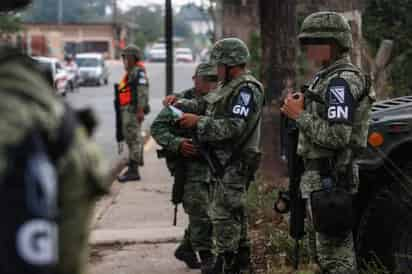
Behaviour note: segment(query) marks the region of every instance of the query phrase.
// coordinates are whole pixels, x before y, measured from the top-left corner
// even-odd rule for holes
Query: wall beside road
[[[64,57],[65,47],[69,45],[76,45],[74,44],[82,45],[89,51],[97,51],[105,53],[109,59],[114,57],[114,50],[115,40],[113,26],[111,23],[81,24],[64,24],[60,25],[54,24],[45,24],[25,23],[24,28],[25,30],[23,34],[25,42],[30,41],[32,37],[44,37],[47,42],[49,49],[49,55],[61,59]],[[43,54],[36,52],[36,47],[32,51],[33,55]],[[94,44],[97,48],[92,48]]]

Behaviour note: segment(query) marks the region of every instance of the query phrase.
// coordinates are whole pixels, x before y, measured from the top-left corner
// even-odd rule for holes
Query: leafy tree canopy
[[[135,23],[139,26],[138,43],[142,46],[148,43],[155,41],[163,35],[163,26],[164,22],[163,17],[163,10],[161,5],[152,5],[148,6],[136,6],[126,12],[123,16],[123,21],[129,21]]]
[[[19,18],[17,15],[11,14],[7,14],[9,15],[4,15],[0,16],[0,34],[9,34],[17,32],[22,28],[20,16]]]

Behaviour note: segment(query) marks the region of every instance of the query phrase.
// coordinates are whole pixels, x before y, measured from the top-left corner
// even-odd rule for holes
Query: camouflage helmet
[[[208,63],[200,63],[197,67],[196,69],[195,76],[210,77],[217,77],[217,69],[215,65]]]
[[[345,50],[350,50],[353,46],[352,35],[351,28],[346,19],[341,15],[335,12],[317,12],[306,17],[302,24],[298,37],[301,44],[314,44],[321,43],[322,41],[335,40],[340,47]]]
[[[237,38],[225,38],[215,43],[211,52],[210,57],[210,62],[216,64],[222,64],[230,66],[242,65],[248,63],[250,55],[248,48],[245,43],[241,40]]]
[[[129,45],[123,49],[122,54],[122,56],[131,55],[136,57],[136,59],[140,59],[141,57],[141,52],[140,48],[133,44],[131,44]]]
[[[14,10],[20,9],[25,7],[26,6],[31,3],[31,0],[2,0],[0,4],[0,12],[8,12]]]

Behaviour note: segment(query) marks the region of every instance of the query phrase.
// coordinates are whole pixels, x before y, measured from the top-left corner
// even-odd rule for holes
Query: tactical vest
[[[119,84],[119,94],[118,92],[120,106],[125,106],[130,105],[133,101],[133,93],[128,81],[129,81],[128,73],[126,73],[122,79]],[[137,69],[146,72],[145,68],[144,63],[139,61],[136,64]],[[146,73],[145,72],[145,77],[146,81],[148,81]]]
[[[204,97],[208,105],[206,112],[206,116],[211,116],[218,119],[218,118],[227,116],[228,108],[231,100],[239,95],[239,87],[244,84],[254,85],[256,87],[262,92],[261,96],[263,101],[263,85],[250,74],[243,74],[243,75],[233,80],[221,87],[215,92],[210,93]],[[249,117],[246,128],[240,137],[236,141],[232,140],[224,145],[229,146],[234,150],[260,152],[260,123],[261,111],[253,116]],[[259,97],[254,94],[254,98]],[[255,102],[258,104],[261,102]]]
[[[371,105],[375,99],[374,91],[371,87],[369,77],[361,72],[359,69],[349,62],[338,63],[319,73],[317,75],[305,93],[305,105],[308,110],[315,113],[324,120],[327,120],[326,109],[325,93],[328,83],[327,79],[332,79],[339,76],[345,72],[350,72],[355,74],[363,81],[363,90],[362,94],[358,99],[356,103],[356,108],[353,121],[349,147],[344,149],[338,153],[334,150],[326,149],[311,143],[303,134],[300,134],[299,149],[299,154],[308,159],[329,158],[333,157],[338,165],[346,165],[352,158],[357,156],[359,152],[365,148],[367,144],[368,124],[367,122],[369,119]]]
[[[2,158],[7,160],[2,164],[4,168],[0,181],[0,215],[2,219],[0,230],[0,273],[5,274],[23,273],[28,274],[50,274],[55,273],[54,269],[58,262],[58,181],[56,167],[57,162],[70,146],[74,137],[75,118],[72,112],[68,111],[61,118],[60,126],[52,136],[43,130],[42,125],[35,125],[30,129],[22,129],[22,138],[2,144]],[[23,106],[42,108],[46,103],[54,100],[41,100],[40,96],[53,96],[52,92],[48,93],[42,91],[51,89],[36,72],[33,66],[27,58],[15,55],[17,59],[8,58],[4,59],[0,58],[0,64],[7,64],[8,74],[4,73],[4,66],[0,74],[0,90],[3,100],[11,99],[26,102]],[[43,95],[26,92],[28,87]],[[15,79],[11,79],[5,75],[13,75]]]

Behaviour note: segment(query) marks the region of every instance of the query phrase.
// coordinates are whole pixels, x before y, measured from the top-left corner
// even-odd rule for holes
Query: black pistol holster
[[[328,160],[321,160],[319,163],[319,168],[322,186],[322,189],[311,193],[311,205],[313,222],[315,231],[326,235],[339,237],[344,235],[351,231],[354,225],[355,214],[354,209],[354,195],[347,189],[350,184],[348,176],[339,175]]]

